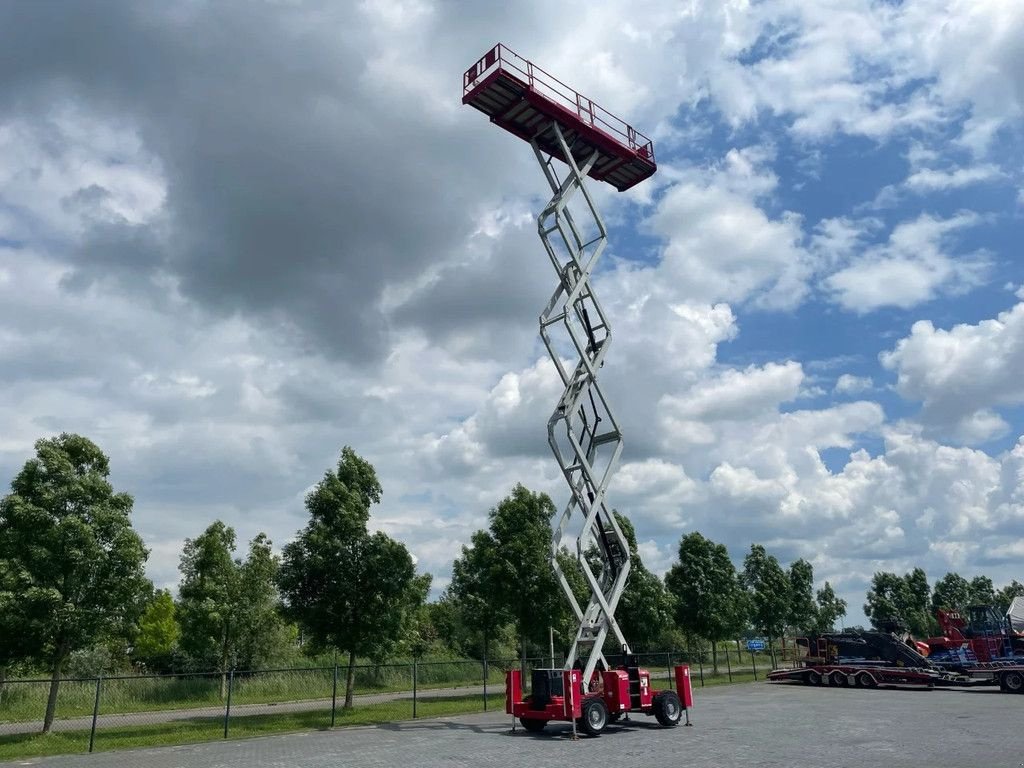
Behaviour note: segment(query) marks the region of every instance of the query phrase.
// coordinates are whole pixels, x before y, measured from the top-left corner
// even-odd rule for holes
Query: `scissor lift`
[[[610,632],[627,661],[631,650],[614,616],[631,568],[628,544],[606,501],[605,491],[622,452],[622,433],[596,379],[611,341],[611,327],[589,280],[607,241],[607,231],[584,181],[588,177],[607,182],[622,192],[656,172],[653,143],[626,123],[502,45],[497,45],[465,72],[463,101],[489,116],[492,122],[530,143],[553,194],[538,217],[538,231],[559,281],[540,317],[540,334],[565,388],[548,422],[549,443],[572,494],[553,532],[550,563],[579,623],[563,670],[533,670],[531,695],[524,697],[520,670],[508,671],[506,709],[529,730],[541,730],[549,720],[570,720],[594,736],[628,711],[654,714],[663,725],[676,725],[692,702],[688,667],[674,668],[675,691],[653,691],[647,671],[627,662],[612,670],[602,652]],[[587,606],[580,606],[557,561],[570,521],[579,523],[574,552],[591,592]],[[596,574],[584,554],[595,545],[602,565]],[[558,160],[566,167],[560,179]]]

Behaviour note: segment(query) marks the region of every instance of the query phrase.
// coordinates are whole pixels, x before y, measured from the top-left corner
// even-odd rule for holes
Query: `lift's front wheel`
[[[677,694],[673,691],[663,691],[655,696],[652,703],[652,706],[655,717],[662,726],[671,727],[677,725],[681,718],[682,714],[682,708],[680,700]]]
[[[583,701],[582,710],[582,716],[577,722],[578,727],[587,734],[593,736],[598,736],[605,728],[608,723],[609,715],[607,707],[602,699],[598,698],[589,698]]]

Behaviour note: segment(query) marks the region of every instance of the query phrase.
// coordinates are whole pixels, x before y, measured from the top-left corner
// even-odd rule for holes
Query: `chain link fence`
[[[505,670],[525,667],[524,687],[528,693],[533,668],[561,667],[564,658],[427,661],[391,664],[280,669],[255,671],[62,679],[46,751],[79,752],[243,737],[290,730],[321,729],[468,713],[504,710]],[[709,648],[681,652],[637,653],[638,664],[650,670],[655,688],[673,687],[673,665],[690,664],[695,686],[760,679],[767,670],[785,664],[792,643],[772,652],[719,647],[714,655]],[[43,723],[50,687],[50,680],[6,680],[0,687],[0,760],[33,754]],[[606,656],[612,666],[622,663],[621,657]]]

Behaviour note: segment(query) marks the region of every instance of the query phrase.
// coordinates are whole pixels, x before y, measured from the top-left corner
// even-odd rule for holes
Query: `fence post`
[[[336,662],[333,671],[332,696],[331,719],[331,727],[335,727],[336,717],[336,704],[338,680],[338,666]]]
[[[413,659],[413,719],[417,719],[417,689],[418,667],[416,659]]]
[[[97,724],[101,692],[102,677],[102,673],[97,677],[94,703],[94,707],[92,717],[91,727],[88,752],[92,754],[94,747],[94,743]]]
[[[727,667],[729,682],[731,683],[733,682],[731,670],[730,653],[730,649],[726,645],[725,651]]]
[[[751,650],[750,653],[752,663],[754,680],[757,681],[757,676],[756,661],[753,650]]]
[[[487,657],[483,658],[483,704],[484,710],[486,713],[488,706],[488,689],[487,689],[489,673]]]
[[[230,713],[233,685],[233,668],[229,673],[227,695],[225,714],[224,719],[223,736],[224,740],[228,738]]]

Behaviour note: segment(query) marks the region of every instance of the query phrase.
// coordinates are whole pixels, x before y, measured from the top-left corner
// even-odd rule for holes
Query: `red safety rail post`
[[[686,725],[691,726],[689,711],[693,706],[693,696],[689,665],[678,665],[674,668],[675,674],[676,690],[682,704],[686,717]]]

